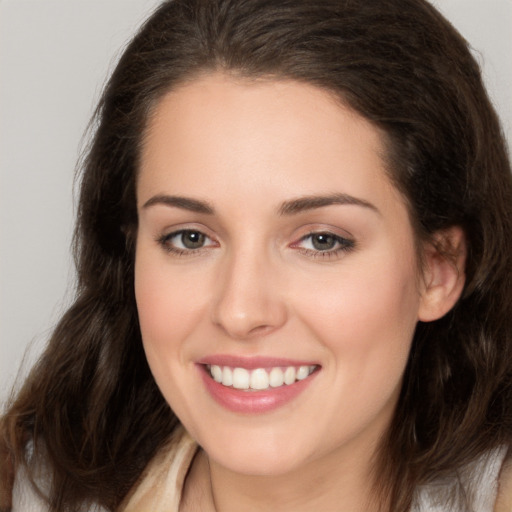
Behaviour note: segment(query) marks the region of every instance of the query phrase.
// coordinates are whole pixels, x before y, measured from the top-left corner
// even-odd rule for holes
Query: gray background
[[[6,399],[26,353],[21,377],[36,358],[55,323],[69,302],[73,291],[73,270],[69,252],[73,220],[74,204],[73,175],[86,127],[104,82],[123,46],[139,24],[159,1],[152,0],[0,0],[0,404]],[[508,142],[512,146],[512,0],[435,0],[436,4],[471,43],[482,66],[488,88],[501,116]]]

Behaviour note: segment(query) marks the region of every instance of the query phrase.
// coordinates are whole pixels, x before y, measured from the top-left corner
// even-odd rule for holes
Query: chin
[[[256,476],[275,476],[287,474],[302,467],[309,454],[305,440],[300,440],[281,432],[246,432],[241,433],[225,432],[221,435],[208,436],[201,445],[210,459],[219,465],[235,473]]]

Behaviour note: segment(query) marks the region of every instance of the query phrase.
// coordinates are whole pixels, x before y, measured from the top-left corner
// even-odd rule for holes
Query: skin
[[[442,259],[432,248],[425,250],[426,270],[419,272],[414,236],[405,202],[388,177],[383,161],[384,147],[379,130],[319,88],[291,81],[242,81],[220,74],[206,75],[168,93],[158,105],[147,127],[137,188],[139,223],[136,248],[135,289],[144,346],[151,370],[166,400],[201,447],[189,474],[181,508],[185,510],[337,510],[341,502],[348,511],[367,510],[373,481],[370,475],[376,447],[391,421],[417,320],[438,319],[452,306],[462,289],[463,275]],[[264,415],[235,413],[217,404],[205,389],[196,361],[215,354],[281,357],[316,363],[321,367],[306,389],[292,401]],[[283,204],[308,196],[329,196],[335,194],[353,197],[359,204],[335,204],[283,213]],[[181,236],[172,234],[186,229],[205,234],[204,245],[199,250],[180,249]],[[162,196],[180,196],[207,203],[214,213],[205,213],[163,201]],[[310,233],[330,233],[344,240],[327,251],[316,250]],[[454,245],[461,244],[460,229],[442,235],[452,237]]]
[[[496,512],[510,512],[512,509],[512,461],[508,460],[505,463],[502,468],[499,481],[498,492],[497,498],[494,510]]]

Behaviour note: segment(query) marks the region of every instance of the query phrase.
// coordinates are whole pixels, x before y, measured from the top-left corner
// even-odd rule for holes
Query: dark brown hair
[[[76,511],[85,503],[98,503],[113,511],[140,475],[143,468],[179,423],[155,385],[143,353],[133,289],[133,233],[137,225],[135,186],[139,151],[146,121],[159,99],[172,87],[216,69],[241,77],[284,78],[307,82],[336,93],[341,101],[372,122],[386,135],[390,176],[407,201],[418,241],[430,241],[435,232],[456,225],[464,228],[468,246],[465,290],[455,308],[440,320],[417,327],[395,417],[382,446],[376,474],[382,477],[378,487],[395,512],[408,510],[415,486],[450,472],[496,446],[510,444],[512,431],[512,186],[510,166],[499,122],[482,84],[480,71],[462,36],[425,0],[176,0],[163,3],[127,47],[104,92],[95,117],[95,134],[83,164],[75,249],[78,283],[76,301],[59,323],[43,355],[1,421],[2,510],[8,510],[14,470],[44,456],[52,486],[48,497],[52,511]],[[34,443],[31,458],[26,454],[28,442]]]

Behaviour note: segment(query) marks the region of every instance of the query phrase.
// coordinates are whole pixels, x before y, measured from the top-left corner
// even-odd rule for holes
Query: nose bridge
[[[268,333],[282,325],[286,320],[286,309],[278,283],[279,273],[276,263],[267,250],[256,244],[247,245],[237,248],[233,247],[226,255],[217,278],[217,288],[215,300],[213,307],[213,321],[234,339],[243,339],[258,334]]]

